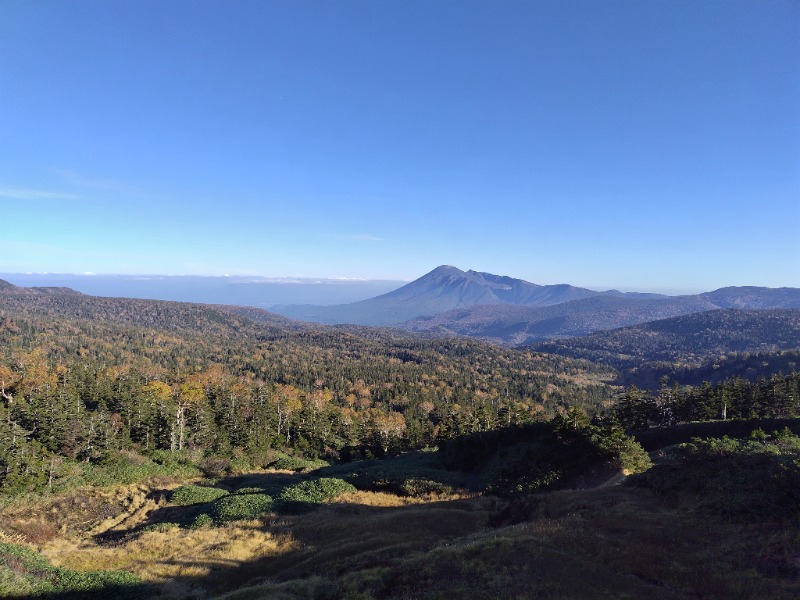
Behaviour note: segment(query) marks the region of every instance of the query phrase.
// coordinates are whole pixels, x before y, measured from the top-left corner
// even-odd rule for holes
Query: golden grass
[[[800,568],[800,533],[764,523],[737,523],[710,517],[688,502],[677,503],[635,487],[613,485],[594,489],[548,493],[521,502],[468,496],[436,500],[400,497],[387,493],[362,491],[346,494],[306,514],[272,517],[264,521],[238,522],[220,528],[155,530],[108,545],[95,541],[87,532],[130,526],[144,508],[140,489],[97,492],[108,502],[122,502],[109,518],[77,527],[78,517],[96,517],[97,498],[82,496],[49,500],[15,514],[32,522],[70,523],[69,531],[58,530],[54,538],[40,544],[46,557],[57,565],[79,570],[129,570],[148,582],[158,583],[164,599],[204,598],[226,593],[225,600],[275,599],[282,600],[349,598],[364,600],[375,597],[400,600],[423,598],[648,598],[800,598],[800,581],[793,575],[769,574],[794,561]],[[75,505],[77,513],[59,521],[52,508]]]
[[[178,577],[193,578],[207,577],[214,571],[224,568],[235,568],[243,563],[261,557],[277,555],[296,549],[297,545],[288,535],[275,535],[265,530],[260,520],[218,528],[196,529],[173,529],[163,532],[152,531],[145,533],[123,544],[106,546],[89,542],[81,544],[53,543],[43,548],[41,552],[55,564],[77,570],[128,570],[148,582],[162,582]]]
[[[340,496],[334,501],[337,503],[343,503],[385,508],[393,508],[415,504],[419,504],[425,501],[421,499],[409,497],[402,497],[392,494],[382,492],[358,491],[357,492],[347,493]]]

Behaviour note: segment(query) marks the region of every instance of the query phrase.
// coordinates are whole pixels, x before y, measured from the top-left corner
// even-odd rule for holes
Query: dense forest
[[[787,375],[778,372],[769,378],[761,377],[752,382],[740,377],[729,378],[714,386],[707,382],[701,386],[680,386],[676,383],[671,386],[666,385],[666,380],[658,392],[651,392],[632,386],[621,395],[612,412],[616,420],[628,429],[645,429],[652,426],[668,426],[687,422],[735,419],[766,419],[800,417],[800,372],[794,371]]]
[[[738,376],[753,380],[760,376],[769,376],[779,371],[790,372],[800,364],[800,309],[749,310],[725,309],[704,312],[600,332],[584,337],[554,340],[530,346],[533,350],[602,363],[619,370],[618,382],[627,385],[635,384],[640,387],[658,388],[664,376],[681,384],[698,385],[706,381],[717,383],[727,378]]]
[[[370,456],[431,445],[457,435],[532,421],[580,404],[588,408],[610,402],[614,391],[602,381],[611,373],[590,363],[530,352],[517,352],[470,340],[420,340],[379,331],[358,332],[328,328],[307,329],[281,323],[264,324],[216,307],[177,303],[88,297],[75,294],[26,292],[4,294],[0,320],[0,445],[2,486],[21,490],[49,485],[73,464],[118,460],[122,453],[133,451],[153,456],[191,452],[257,466],[265,465],[277,450],[330,459]]]

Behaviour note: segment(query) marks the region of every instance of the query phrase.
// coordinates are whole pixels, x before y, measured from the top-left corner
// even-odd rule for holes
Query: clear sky
[[[336,1],[2,0],[0,7],[0,272],[217,274],[413,279],[441,264],[514,276],[538,283],[646,289],[706,290],[727,285],[800,286],[800,4],[797,0],[741,1],[664,0],[593,1],[340,0]]]

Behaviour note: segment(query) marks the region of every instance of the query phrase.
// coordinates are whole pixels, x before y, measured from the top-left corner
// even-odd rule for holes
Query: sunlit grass
[[[124,570],[132,572],[145,581],[162,582],[179,577],[192,578],[208,577],[213,572],[224,568],[228,569],[260,557],[278,555],[295,549],[298,545],[288,535],[277,535],[265,530],[260,520],[215,528],[193,529],[172,529],[164,532],[150,531],[120,544],[110,545],[87,543],[79,546],[52,544],[43,549],[43,553],[55,564],[77,570]]]

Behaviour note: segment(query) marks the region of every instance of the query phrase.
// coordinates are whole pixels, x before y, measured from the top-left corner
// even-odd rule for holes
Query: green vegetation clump
[[[166,532],[180,527],[180,523],[170,522],[162,522],[149,525],[141,529],[141,533],[154,532]]]
[[[351,484],[342,479],[334,478],[324,477],[318,479],[305,481],[288,487],[284,489],[280,496],[280,500],[284,502],[317,504],[322,503],[345,493],[355,492],[356,488]]]
[[[192,529],[200,529],[209,527],[213,526],[214,522],[213,518],[209,514],[205,513],[201,513],[193,520],[189,526]]]
[[[307,472],[328,466],[329,463],[320,459],[311,460],[283,454],[267,466],[276,470],[287,470],[299,472]]]
[[[45,558],[35,551],[23,546],[15,544],[0,543],[0,596],[35,596],[57,594],[61,597],[80,597],[84,594],[101,591],[118,598],[136,598],[144,596],[144,588],[137,576],[125,571],[102,571],[82,572],[51,565]]]
[[[182,506],[212,502],[224,496],[228,495],[228,491],[220,488],[196,485],[185,485],[174,489],[170,497],[170,502],[175,505]]]
[[[680,444],[672,453],[673,463],[656,467],[633,480],[636,485],[648,488],[661,495],[677,496],[691,493],[701,508],[717,515],[748,520],[752,519],[793,520],[800,518],[800,438],[787,429],[769,434],[757,428],[748,439],[720,438],[696,439],[689,443]]]
[[[320,471],[320,474],[342,478],[352,484],[358,489],[370,491],[377,491],[412,497],[424,497],[434,495],[448,495],[458,488],[464,488],[466,484],[465,477],[461,474],[448,470],[442,462],[442,452],[430,450],[410,453],[387,460],[368,460],[331,466]]]
[[[259,487],[243,487],[238,489],[233,493],[237,494],[258,493],[264,493],[268,491],[263,488]]]
[[[216,524],[223,524],[231,521],[255,519],[272,510],[274,502],[272,497],[266,494],[252,493],[245,494],[233,494],[221,497],[211,506],[210,515],[213,520]]]
[[[480,489],[500,496],[576,487],[592,486],[615,471],[642,472],[653,464],[641,446],[618,427],[603,427],[590,423],[584,412],[572,408],[565,416],[560,416],[550,421],[474,434],[449,441],[442,446],[444,464],[449,468],[474,473]]]

